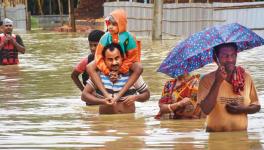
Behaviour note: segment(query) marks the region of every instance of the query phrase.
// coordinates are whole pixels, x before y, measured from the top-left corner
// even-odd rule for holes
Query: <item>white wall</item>
[[[215,3],[213,4],[214,10],[214,15],[213,13],[214,18],[221,20],[222,20],[222,22],[218,24],[223,24],[236,22],[241,24],[252,29],[254,31],[263,37],[264,37],[264,20],[263,22],[264,16],[264,2],[249,2],[245,3]],[[244,6],[244,8],[242,7],[240,6]],[[241,7],[236,7],[239,6]]]
[[[7,7],[6,10],[6,17],[9,18],[14,21],[14,28],[20,30],[26,30],[26,20],[25,5],[20,4],[15,7]],[[1,20],[5,19],[4,18],[4,10],[1,6],[0,8],[1,14]]]
[[[241,24],[250,28],[259,34],[264,38],[264,2],[249,2],[245,3],[215,3],[211,4],[203,3],[196,3],[164,4],[163,11],[163,22],[162,29],[163,35],[168,35],[186,37],[196,32],[208,27],[219,24],[224,24],[236,22]],[[128,17],[128,31],[133,32],[138,36],[150,36],[151,34],[152,25],[153,9],[152,11],[153,4],[147,4],[132,2],[108,2],[104,4],[104,14],[105,16],[109,15],[111,11],[118,8],[122,8],[126,10]]]
[[[122,8],[123,9],[127,12],[128,24],[128,31],[135,33],[138,36],[149,36],[151,35],[152,23],[153,12],[152,11],[152,4],[148,4],[132,2],[107,2],[109,3],[104,3],[104,17],[108,16],[112,11],[118,8]]]

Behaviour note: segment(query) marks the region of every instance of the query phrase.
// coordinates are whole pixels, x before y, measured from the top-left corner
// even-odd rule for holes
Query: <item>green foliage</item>
[[[44,15],[57,15],[59,14],[59,10],[58,1],[56,0],[41,0],[41,2],[40,4]],[[37,0],[28,0],[28,11],[32,12],[31,13],[31,15],[40,15],[40,7]],[[61,3],[63,7],[63,14],[68,14],[68,0],[61,0]],[[74,2],[74,8],[77,8],[77,5],[79,0],[73,0]]]
[[[31,28],[38,28],[39,27],[38,20],[36,17],[32,16],[31,17]]]

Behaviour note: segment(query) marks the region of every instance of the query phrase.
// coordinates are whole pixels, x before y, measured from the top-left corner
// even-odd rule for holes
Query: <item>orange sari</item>
[[[157,119],[164,118],[176,119],[193,118],[200,118],[201,112],[201,110],[197,103],[197,96],[198,86],[200,78],[200,75],[192,75],[194,76],[189,76],[189,78],[187,81],[183,82],[179,85],[176,84],[178,79],[173,79],[167,82],[166,83],[163,89],[161,99],[159,100],[159,104],[172,104],[180,101],[186,97],[190,98],[191,100],[191,104],[184,107],[185,108],[179,109],[177,110],[172,113],[169,113],[169,116],[164,114],[158,113],[155,118]]]

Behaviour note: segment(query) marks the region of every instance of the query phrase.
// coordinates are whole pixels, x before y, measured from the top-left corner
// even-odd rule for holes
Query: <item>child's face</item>
[[[108,24],[107,28],[110,34],[117,34],[119,32],[118,25],[116,21],[112,19],[110,19]]]
[[[98,42],[93,41],[89,41],[89,45],[91,53],[94,55],[96,50],[96,48],[98,44]]]

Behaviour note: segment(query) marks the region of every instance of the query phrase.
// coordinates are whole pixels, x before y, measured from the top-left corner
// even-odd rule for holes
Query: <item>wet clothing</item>
[[[18,51],[14,45],[9,42],[8,43],[4,45],[2,49],[0,51],[0,65],[11,65],[18,64],[19,62],[18,55]],[[18,35],[12,34],[12,36],[16,42],[22,46],[24,46],[23,42],[20,36]],[[0,41],[1,43],[4,42],[5,38],[5,34],[3,33],[1,34],[0,35]]]
[[[123,54],[125,54],[125,59],[124,59],[119,71],[124,74],[129,72],[129,68],[131,67],[134,62],[139,62],[140,60],[140,47],[139,42],[137,42],[135,38],[131,33],[126,31],[127,21],[126,15],[124,11],[119,9],[114,11],[110,14],[114,18],[117,23],[119,31],[119,33],[117,34],[112,35],[108,32],[107,31],[101,39],[96,49],[95,58],[96,65],[98,69],[104,73],[106,75],[108,75],[110,71],[107,67],[103,59],[102,52],[105,46],[106,46],[112,43],[117,43],[121,46]]]
[[[87,64],[88,64],[94,60],[94,56],[93,54],[89,54],[88,57],[83,58],[76,66],[74,69],[76,71],[80,73],[81,75],[82,73],[82,80],[84,85],[86,85],[86,82],[89,78],[89,76],[87,72],[86,73],[86,68]]]
[[[232,84],[231,84],[224,80],[221,84],[218,93],[216,103],[209,115],[207,115],[206,123],[206,127],[208,131],[234,131],[245,130],[247,129],[248,121],[247,114],[243,113],[244,114],[231,114],[227,112],[226,107],[225,109],[226,104],[235,102],[240,104],[244,104],[245,106],[249,106],[250,104],[254,104],[259,105],[259,102],[255,86],[251,77],[246,71],[245,74],[244,90],[239,92],[241,93],[239,94],[234,93]],[[214,72],[208,74],[204,76],[201,80],[199,85],[198,96],[198,102],[200,102],[205,99],[206,96],[208,95],[211,88],[215,80],[215,72],[216,74],[215,70]]]
[[[167,114],[162,114],[159,112],[155,118],[158,119],[164,118],[175,119],[195,118],[200,118],[201,114],[201,110],[199,106],[197,104],[197,94],[198,86],[200,78],[200,75],[189,76],[189,78],[187,81],[180,83],[182,84],[177,85],[177,78],[169,81],[165,84],[163,89],[161,99],[159,100],[159,104],[172,104],[178,102],[187,97],[191,99],[192,104],[188,105],[183,108],[179,110],[175,110],[174,112]]]
[[[101,79],[104,86],[110,95],[111,93],[113,98],[123,87],[128,80],[130,76],[130,73],[124,74],[120,74],[119,79],[114,83],[111,82],[108,76],[106,76],[102,73],[99,73],[99,75]],[[139,78],[134,84],[120,99],[121,101],[125,99],[123,98],[126,96],[137,94],[138,91],[138,93],[142,93],[148,88],[147,84],[146,84],[141,76]],[[102,98],[103,98],[103,96],[102,92],[98,90],[94,83],[93,83],[91,79],[90,78],[87,82],[96,92],[96,96]]]

